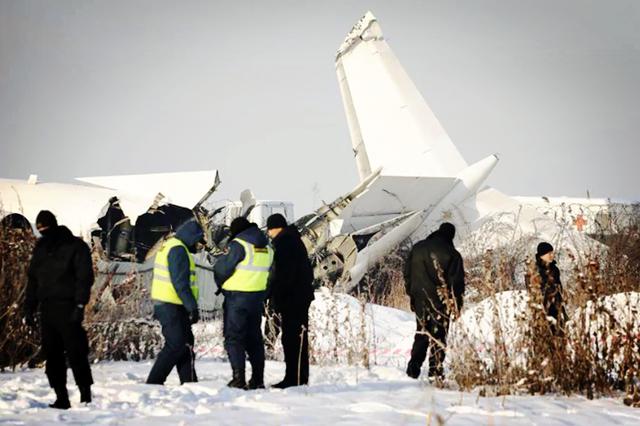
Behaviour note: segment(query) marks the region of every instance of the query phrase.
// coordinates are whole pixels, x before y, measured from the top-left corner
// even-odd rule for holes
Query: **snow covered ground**
[[[438,389],[421,380],[416,381],[405,377],[404,370],[411,346],[415,324],[413,314],[394,309],[373,305],[362,306],[355,298],[343,295],[318,292],[310,313],[314,355],[321,366],[311,365],[310,386],[280,390],[239,391],[225,386],[231,375],[230,367],[225,360],[219,321],[196,326],[197,371],[201,382],[180,386],[174,371],[165,387],[143,384],[153,362],[102,362],[94,365],[94,402],[88,406],[78,404],[79,396],[69,371],[72,409],[67,411],[50,410],[46,404],[55,400],[42,369],[0,373],[0,424],[48,424],[61,423],[88,424],[308,424],[316,425],[341,424],[439,424],[439,419],[449,425],[468,424],[520,425],[627,424],[640,424],[640,410],[624,406],[620,398],[589,401],[582,397],[538,396],[479,397],[477,392],[460,392]],[[464,325],[480,344],[490,344],[493,316],[487,306],[491,299],[466,309],[462,316]],[[514,294],[506,292],[497,296],[501,321],[510,335],[514,330],[509,329],[519,311]],[[283,378],[285,364],[269,360],[266,367],[265,380],[268,386]],[[369,370],[362,367],[364,351],[373,367]]]
[[[636,425],[640,423],[640,410],[626,407],[619,400],[603,399],[590,401],[581,397],[537,396],[481,398],[475,393],[463,393],[437,389],[423,382],[407,378],[398,367],[374,367],[369,371],[360,368],[341,366],[312,368],[311,386],[282,390],[243,391],[224,387],[231,374],[227,362],[212,360],[199,360],[196,365],[201,382],[179,386],[175,372],[164,387],[143,384],[152,362],[110,362],[94,365],[94,402],[89,406],[80,406],[78,391],[70,385],[73,409],[66,411],[48,409],[45,404],[55,399],[42,370],[0,374],[0,424],[54,424],[61,423],[88,424],[227,424],[231,425],[258,424],[301,424],[322,425],[339,424],[376,425],[399,424],[437,424],[438,416],[449,425],[485,424],[504,425],[564,425],[603,424]],[[266,369],[266,383],[274,383],[282,377],[284,367],[282,363],[268,361]]]

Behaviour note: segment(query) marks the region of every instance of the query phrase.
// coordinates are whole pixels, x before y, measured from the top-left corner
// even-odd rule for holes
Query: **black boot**
[[[297,386],[296,382],[285,377],[283,380],[271,386],[273,388],[281,389],[285,389],[291,387]]]
[[[233,369],[233,373],[232,371],[233,376],[232,381],[228,382],[227,386],[232,388],[247,389],[247,386],[245,378],[245,370],[243,369]]]
[[[64,409],[70,409],[70,404],[67,391],[66,386],[61,386],[54,388],[56,395],[56,400],[53,404],[49,404],[49,408]]]
[[[409,361],[406,371],[407,376],[416,379],[420,376],[421,370],[422,369],[411,361]]]
[[[92,399],[91,386],[89,385],[87,386],[79,386],[80,396],[80,402],[83,403],[91,403]]]
[[[248,383],[248,389],[250,390],[261,389],[265,389],[264,380],[264,367],[258,367],[256,368],[252,368],[252,374],[250,379]]]

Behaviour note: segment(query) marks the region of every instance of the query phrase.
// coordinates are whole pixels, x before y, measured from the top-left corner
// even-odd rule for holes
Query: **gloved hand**
[[[199,315],[199,310],[197,309],[194,310],[189,312],[189,318],[190,324],[194,324],[198,322],[200,318]]]
[[[78,304],[74,309],[71,316],[71,322],[76,323],[82,323],[82,322],[84,318],[84,306],[80,304]]]

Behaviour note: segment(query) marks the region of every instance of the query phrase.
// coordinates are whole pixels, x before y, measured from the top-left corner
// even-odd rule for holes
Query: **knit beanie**
[[[445,222],[441,224],[439,228],[439,232],[447,239],[451,241],[453,241],[454,237],[455,237],[456,229],[454,225],[448,222]]]
[[[54,214],[47,210],[43,210],[38,213],[36,220],[36,226],[44,228],[44,227],[51,228],[58,226],[57,220]]]
[[[246,218],[242,217],[237,217],[231,222],[230,227],[230,238],[234,238],[240,233],[247,229],[252,225],[250,223]]]
[[[554,249],[552,245],[546,242],[541,242],[537,247],[537,256],[540,257],[548,253],[553,251]]]
[[[285,218],[282,214],[278,213],[277,213],[270,215],[267,220],[267,229],[282,228],[288,227],[287,226],[287,222]]]

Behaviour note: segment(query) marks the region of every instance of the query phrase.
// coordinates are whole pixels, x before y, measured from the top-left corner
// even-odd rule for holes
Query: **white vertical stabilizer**
[[[339,49],[336,58],[336,69],[361,180],[380,166],[383,170],[382,175],[445,177],[456,176],[467,164],[385,41],[377,21],[370,11],[356,24]]]

